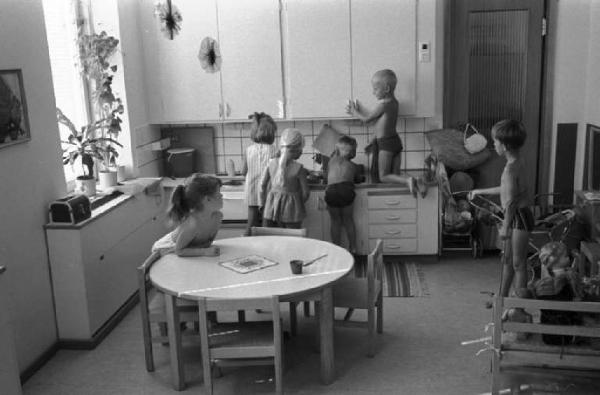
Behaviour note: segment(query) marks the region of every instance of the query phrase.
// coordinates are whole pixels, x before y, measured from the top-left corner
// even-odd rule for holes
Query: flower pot
[[[109,170],[103,170],[98,172],[99,178],[99,185],[101,190],[103,191],[107,189],[116,185],[117,185],[117,171]]]
[[[96,195],[96,180],[87,176],[78,176],[76,180],[75,192],[84,194],[89,197]]]

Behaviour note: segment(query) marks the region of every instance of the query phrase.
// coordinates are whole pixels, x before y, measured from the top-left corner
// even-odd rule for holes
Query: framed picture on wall
[[[0,70],[0,148],[2,148],[30,140],[30,130],[24,88],[22,74],[21,70]]]

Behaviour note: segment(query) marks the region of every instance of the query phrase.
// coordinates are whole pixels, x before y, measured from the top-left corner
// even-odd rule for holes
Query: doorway
[[[452,0],[449,6],[446,46],[448,50],[445,67],[444,123],[448,128],[467,121],[473,124],[488,138],[488,147],[492,152],[491,159],[473,172],[477,188],[498,185],[504,161],[494,153],[490,129],[497,121],[509,118],[521,121],[527,130],[528,136],[522,151],[527,171],[525,178],[531,192],[536,193],[538,180],[543,63],[542,59],[544,40],[543,34],[544,0]]]

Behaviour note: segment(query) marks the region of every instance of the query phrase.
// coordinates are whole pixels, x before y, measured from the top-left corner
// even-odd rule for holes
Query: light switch
[[[423,63],[430,62],[431,58],[431,46],[429,42],[419,42],[419,61]]]

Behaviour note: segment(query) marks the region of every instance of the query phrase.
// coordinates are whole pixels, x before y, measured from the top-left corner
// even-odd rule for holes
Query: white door
[[[219,36],[223,61],[222,66],[222,81],[224,108],[224,118],[230,120],[248,120],[248,115],[256,111],[266,113],[275,118],[283,118],[283,89],[279,9],[279,0],[218,0],[218,13]]]
[[[183,123],[181,122],[216,120],[220,119],[221,89],[220,72],[210,73],[202,69],[198,56],[202,40],[207,36],[218,40],[217,27],[216,0],[178,0],[172,4],[179,9],[182,17],[181,28],[171,41],[162,32],[156,40],[154,49],[157,53],[159,70],[157,76],[148,75],[147,79],[159,78],[159,88],[158,93],[163,107],[163,122]],[[155,20],[154,29],[160,29],[158,19]]]
[[[383,69],[392,69],[398,78],[398,82],[395,93],[400,105],[400,114],[414,114],[416,110],[416,96],[415,92],[416,70],[416,51],[417,47],[416,36],[416,0],[351,0],[352,74],[353,98],[370,108],[376,103],[372,94],[371,79],[374,72]]]
[[[13,339],[13,334],[10,322],[10,317],[8,305],[8,283],[5,272],[5,267],[0,265],[0,348],[2,355],[0,358],[0,389],[2,394],[20,395],[22,393],[18,366]]]
[[[289,116],[296,118],[314,118],[349,117],[345,112],[345,106],[351,97],[350,18],[348,0],[285,0],[286,28],[284,32],[287,76],[286,95],[288,99]]]

